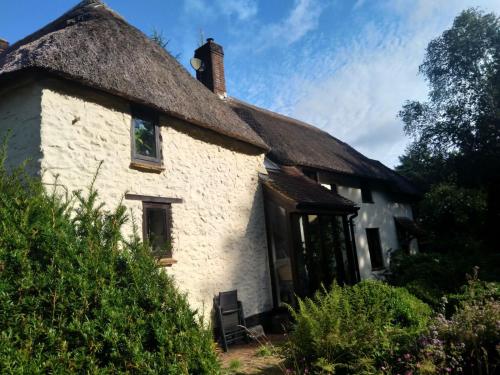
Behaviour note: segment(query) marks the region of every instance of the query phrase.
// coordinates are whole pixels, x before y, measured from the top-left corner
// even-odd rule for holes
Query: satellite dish
[[[194,57],[190,59],[190,64],[194,70],[201,72],[202,72],[206,69],[205,68],[203,61],[201,59]]]

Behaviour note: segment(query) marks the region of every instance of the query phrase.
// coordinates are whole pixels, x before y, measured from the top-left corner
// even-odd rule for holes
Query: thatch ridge
[[[363,179],[371,179],[389,183],[394,191],[411,195],[418,195],[419,191],[413,184],[393,170],[384,165],[379,161],[368,158],[343,141],[320,129],[302,121],[255,106],[234,98],[228,98],[227,102],[239,116],[253,128],[271,148],[268,157],[273,161],[282,165],[309,167],[332,172],[359,177]]]
[[[126,22],[122,17],[98,0],[84,0],[57,19],[34,33],[10,46],[0,57],[0,79],[19,72],[37,70],[51,73],[124,98],[133,102],[137,102],[196,125],[267,150],[265,142],[222,101],[188,73],[186,69],[174,58],[140,31]]]

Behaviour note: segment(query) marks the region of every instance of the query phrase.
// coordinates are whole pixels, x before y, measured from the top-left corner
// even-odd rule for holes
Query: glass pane
[[[307,250],[306,236],[305,229],[307,217],[306,215],[293,215],[293,221],[298,220],[298,225],[295,226],[298,228],[300,239],[300,246],[297,252],[296,256],[297,278],[298,276],[297,284],[298,290],[296,291],[298,295],[303,296],[308,296],[309,294],[310,278],[309,274]]]
[[[148,239],[150,244],[152,248],[153,253],[168,253],[170,245],[168,240],[167,225],[167,214],[165,209],[159,208],[147,208],[147,226]]]
[[[380,269],[384,268],[384,264],[383,259],[380,239],[379,230],[378,228],[367,228],[366,230],[368,246],[371,260],[372,269]]]
[[[152,158],[157,158],[156,141],[156,134],[155,125],[153,122],[137,118],[134,118],[134,131],[135,151],[137,155],[144,156]]]
[[[333,218],[334,222],[334,230],[336,241],[336,247],[340,249],[340,255],[341,259],[338,260],[342,263],[342,270],[345,280],[341,280],[340,282],[345,282],[350,283],[352,282],[351,273],[351,267],[350,267],[348,251],[347,246],[347,242],[345,236],[344,227],[342,217],[338,216]]]
[[[308,225],[307,235],[309,236],[309,241],[306,241],[306,262],[309,275],[309,293],[313,294],[316,290],[320,289],[322,284],[324,285],[327,278],[326,271],[326,264],[324,258],[323,260],[322,235],[323,235],[319,216],[315,215],[307,215]]]
[[[305,230],[303,235],[305,240],[304,264],[299,263],[299,269],[302,268],[306,269],[308,275],[306,292],[310,295],[323,286],[329,288],[335,280],[340,284],[346,283],[346,274],[348,273],[349,263],[343,225],[342,218],[328,215],[304,215],[301,223],[304,223]]]
[[[283,208],[271,203],[270,204],[269,211],[272,230],[272,246],[276,279],[279,303],[284,302],[289,304],[293,302],[293,276],[292,267],[287,238],[286,235],[287,231],[286,224],[286,212]]]
[[[338,255],[337,251],[338,245],[338,235],[335,224],[330,216],[320,216],[320,228],[322,232],[323,242],[323,261],[324,273],[322,282],[325,287],[330,287],[334,280],[340,281],[338,275],[338,267],[337,262]]]

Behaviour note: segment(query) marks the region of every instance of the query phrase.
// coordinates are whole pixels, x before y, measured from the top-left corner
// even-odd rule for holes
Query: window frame
[[[372,271],[378,271],[383,270],[386,268],[384,256],[382,246],[379,228],[365,228],[365,231],[367,240],[367,244],[370,257],[370,260]],[[374,265],[374,259],[376,262],[376,257],[372,255],[375,254],[375,250],[380,258],[380,265]],[[369,238],[372,236],[368,233],[373,233],[377,238]],[[373,245],[377,248],[373,248],[372,244]],[[373,243],[375,240],[376,244]]]
[[[131,134],[131,159],[132,163],[147,164],[162,167],[162,148],[161,129],[159,125],[159,118],[158,114],[148,110],[133,108],[132,110],[130,134]],[[151,122],[154,126],[155,137],[156,157],[151,157],[139,154],[136,148],[135,129],[136,121],[141,120]]]
[[[148,209],[161,209],[165,210],[165,230],[167,241],[170,245],[169,249],[161,252],[157,252],[151,249],[151,255],[156,258],[165,259],[172,259],[172,210],[171,203],[162,203],[142,201],[143,217],[142,223],[143,235],[143,240],[149,242]]]

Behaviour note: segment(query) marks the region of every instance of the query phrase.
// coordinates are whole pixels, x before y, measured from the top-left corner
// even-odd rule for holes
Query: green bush
[[[476,272],[469,280],[466,286],[461,289],[461,293],[453,296],[455,302],[450,305],[445,303],[442,307],[442,311],[430,322],[428,332],[420,337],[415,351],[392,360],[390,369],[393,373],[434,374],[469,374],[473,375],[496,374],[500,369],[500,289],[498,283],[488,283],[478,280]],[[450,318],[446,318],[444,311],[453,311]]]
[[[409,255],[402,251],[392,253],[390,265],[390,273],[388,280],[392,285],[404,287],[421,300],[431,305],[434,309],[438,309],[441,304],[442,297],[452,294],[459,293],[460,289],[467,281],[467,276],[476,266],[480,266],[481,278],[490,281],[498,281],[498,270],[500,266],[500,255],[488,253],[462,253],[458,254],[444,253],[420,253]]]
[[[185,297],[176,288],[171,278],[157,268],[146,247],[136,237],[127,242],[121,235],[121,227],[128,219],[122,205],[112,212],[105,211],[99,202],[97,192],[91,187],[87,196],[79,193],[71,199],[60,199],[53,193],[47,193],[40,182],[25,175],[21,170],[9,174],[0,163],[0,364],[3,373],[29,374],[106,373],[218,374],[219,366],[211,335],[188,305]]]
[[[459,351],[462,361],[459,363],[466,374],[493,374],[500,370],[500,301],[491,299],[486,299],[482,300],[474,300],[463,302],[452,317],[448,320],[441,316],[434,327],[440,339],[445,347],[445,353],[448,354],[451,350]]]
[[[456,292],[460,286],[464,284],[466,269],[463,269],[455,257],[446,254],[426,253],[418,253],[410,256],[402,251],[397,251],[391,255],[389,282],[396,286],[401,286],[407,289],[418,298],[436,308],[440,306],[442,297],[446,294]]]
[[[472,275],[467,275],[467,284],[460,288],[459,292],[450,294],[446,296],[446,304],[445,304],[447,315],[448,316],[455,313],[465,305],[478,304],[491,300],[500,301],[500,282],[490,282],[479,279],[479,267],[474,267]]]
[[[419,218],[428,237],[429,247],[431,251],[440,253],[445,252],[455,253],[459,252],[480,250],[483,246],[484,230],[486,221],[487,201],[485,192],[477,189],[468,189],[458,186],[454,183],[447,182],[433,185],[418,205]]]
[[[331,290],[317,293],[313,299],[299,300],[298,310],[292,312],[294,323],[286,353],[290,365],[301,371],[314,371],[318,373],[353,374],[370,374],[381,373],[386,361],[400,353],[404,353],[414,346],[418,336],[426,330],[432,309],[402,288],[395,288],[378,281],[365,281],[351,287],[332,286]]]

